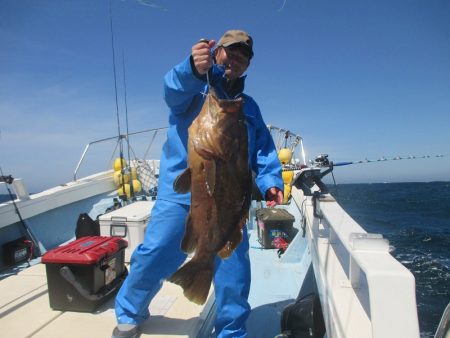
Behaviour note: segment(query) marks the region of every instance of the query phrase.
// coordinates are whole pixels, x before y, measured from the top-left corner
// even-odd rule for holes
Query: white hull
[[[21,199],[16,200],[16,203],[24,220],[47,212],[51,210],[95,196],[114,191],[115,189],[112,176],[112,171],[107,171],[101,173],[86,177],[85,178],[52,188],[36,194],[30,195],[29,198]],[[12,203],[0,204],[0,229],[18,221],[18,216]]]

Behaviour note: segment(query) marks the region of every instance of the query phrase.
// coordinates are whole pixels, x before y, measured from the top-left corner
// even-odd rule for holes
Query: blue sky
[[[337,183],[450,180],[450,2],[446,0],[321,1],[317,0],[232,0],[224,1],[112,0],[118,79],[118,92],[122,132],[125,128],[122,75],[122,53],[125,57],[127,94],[130,132],[167,125],[167,109],[162,98],[163,75],[174,65],[189,55],[192,44],[201,38],[218,39],[225,30],[232,28],[246,29],[255,39],[255,55],[248,73],[246,90],[258,103],[267,123],[289,129],[303,137],[308,159],[325,152],[335,162],[398,156],[446,154],[444,158],[394,161],[335,168],[335,176]],[[0,0],[0,164],[4,172],[24,179],[30,191],[36,191],[69,181],[85,146],[88,142],[117,134],[108,0]],[[110,153],[104,158],[93,153],[85,170],[110,168]],[[157,156],[161,139],[152,148]],[[149,138],[135,141],[138,148]]]

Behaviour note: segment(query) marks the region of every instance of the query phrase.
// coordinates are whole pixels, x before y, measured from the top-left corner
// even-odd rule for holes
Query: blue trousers
[[[150,314],[148,309],[151,301],[160,289],[164,280],[174,273],[185,260],[187,256],[180,248],[185,229],[185,222],[190,206],[158,199],[155,204],[148,224],[143,243],[138,246],[132,254],[130,271],[116,298],[115,310],[118,323],[140,324],[148,318]],[[243,240],[231,256],[227,260],[216,259],[215,272],[213,277],[217,315],[215,323],[215,331],[218,338],[233,337],[246,337],[245,323],[250,313],[250,307],[247,301],[250,287],[250,270],[248,233],[244,227]]]

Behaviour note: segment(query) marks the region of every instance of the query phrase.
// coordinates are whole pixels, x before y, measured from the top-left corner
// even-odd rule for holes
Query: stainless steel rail
[[[149,150],[152,144],[155,139],[156,135],[159,131],[167,129],[167,127],[159,127],[161,128],[156,128],[139,131],[127,134],[110,137],[93,141],[87,144],[75,169],[73,176],[73,180],[76,181],[77,179],[77,174],[85,158],[88,151],[92,145],[97,144],[116,139],[118,144],[123,138],[128,142],[129,136],[147,133],[155,133],[151,139],[150,143],[144,156],[147,156]],[[116,147],[113,152],[117,149],[117,144]]]
[[[302,137],[286,129],[284,129],[271,125],[267,125],[267,127],[272,136],[276,147],[278,152],[282,148],[289,148],[295,156],[295,150],[299,144],[300,146],[300,154],[302,158],[303,164],[306,164],[306,156],[303,144],[303,140]]]

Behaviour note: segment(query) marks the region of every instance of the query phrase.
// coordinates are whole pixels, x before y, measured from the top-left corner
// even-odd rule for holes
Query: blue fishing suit
[[[191,56],[167,73],[165,77],[164,98],[170,110],[167,140],[163,147],[160,164],[160,174],[158,186],[158,196],[150,217],[143,243],[138,246],[132,254],[130,272],[117,296],[115,309],[118,323],[140,324],[148,318],[150,314],[148,309],[150,302],[160,289],[164,280],[171,276],[185,260],[187,256],[180,248],[185,229],[185,221],[189,210],[190,193],[180,194],[173,191],[174,179],[187,168],[188,128],[199,113],[205,100],[205,93],[208,89],[205,76],[200,76],[195,70]],[[244,226],[243,239],[230,258],[223,260],[216,258],[215,272],[213,277],[217,315],[215,322],[215,331],[218,337],[246,337],[245,323],[251,310],[248,301],[250,286],[250,270],[248,234]],[[209,78],[218,95],[224,98],[233,98],[242,97],[244,101],[244,111],[248,129],[249,163],[256,176],[256,182],[260,190],[264,193],[271,187],[284,188],[281,176],[281,168],[273,141],[263,120],[258,106],[252,98],[242,93],[245,77],[240,78],[236,87],[226,88],[227,84],[222,67],[216,65],[210,70]]]

